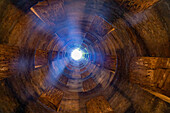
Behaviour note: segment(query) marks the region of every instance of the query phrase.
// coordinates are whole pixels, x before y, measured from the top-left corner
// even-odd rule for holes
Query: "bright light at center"
[[[81,53],[80,49],[76,49],[72,51],[71,56],[74,60],[78,60],[81,59],[82,55],[82,51]]]

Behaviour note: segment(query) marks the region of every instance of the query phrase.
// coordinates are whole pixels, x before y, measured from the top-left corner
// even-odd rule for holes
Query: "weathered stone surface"
[[[46,65],[48,64],[49,52],[50,51],[40,50],[36,50],[35,55],[34,55],[34,51],[35,50],[31,49],[26,48],[28,49],[21,47],[12,46],[6,45],[2,45],[1,43],[0,48],[0,60],[1,66],[0,64],[1,69],[1,73],[0,71],[1,77],[2,79],[7,77],[13,74],[15,74],[19,71],[21,67],[19,67],[25,65],[22,58],[23,58],[26,60],[25,61],[29,59],[30,58],[26,59],[25,58],[25,56],[24,58],[26,52],[23,51],[30,51],[30,53],[27,53],[27,56],[33,57],[34,56],[34,64],[35,68],[41,67]],[[53,50],[52,54],[58,52],[54,52]],[[53,54],[52,61],[54,56]],[[56,58],[56,53],[55,56]],[[32,62],[33,64],[33,61]]]
[[[59,32],[60,36],[64,37],[67,36],[70,26],[76,23],[83,32],[81,36],[83,37],[89,29],[95,15],[90,15],[103,13],[103,16],[106,15],[105,19],[109,18],[116,29],[108,34],[102,28],[95,31],[102,31],[100,35],[106,34],[104,38],[97,37],[98,39],[102,39],[96,47],[95,52],[100,52],[103,54],[96,55],[97,60],[94,64],[93,68],[87,69],[87,74],[78,78],[81,79],[91,74],[93,76],[98,76],[99,84],[94,89],[87,92],[80,92],[75,99],[71,92],[66,96],[70,98],[65,99],[62,105],[64,106],[60,112],[70,112],[75,113],[77,112],[86,113],[85,108],[83,105],[89,98],[94,97],[104,91],[106,98],[116,110],[115,112],[124,112],[128,113],[132,112],[143,113],[161,113],[168,112],[169,106],[167,103],[151,94],[134,84],[129,83],[129,62],[132,57],[137,56],[156,56],[169,57],[169,45],[168,36],[169,30],[167,22],[169,13],[169,4],[162,2],[162,6],[159,2],[157,7],[146,10],[148,11],[135,15],[128,13],[130,17],[127,17],[117,4],[113,5],[114,0],[90,0],[86,1],[82,0],[68,0],[63,2],[66,7],[63,7],[64,12],[70,20],[72,19],[76,21],[70,21],[65,24],[72,22],[72,24],[62,26],[57,16],[55,28],[59,23],[61,28]],[[19,47],[36,48],[44,50],[53,50],[57,51],[59,46],[63,45],[62,41],[55,46],[59,38],[52,38],[52,32],[48,32],[49,28],[43,26],[46,25],[31,12],[20,14],[15,6],[7,6],[5,2],[9,0],[1,0],[0,5],[0,22],[2,19],[0,31],[0,40],[3,40],[2,43],[9,43],[9,45],[16,45]],[[26,69],[21,75],[16,75],[6,81],[12,84],[6,87],[3,86],[1,94],[2,98],[0,102],[4,113],[15,112],[14,108],[19,109],[26,110],[21,112],[33,112],[37,113],[41,111],[44,112],[51,112],[52,109],[41,103],[29,104],[27,109],[22,105],[18,107],[16,100],[25,100],[24,106],[30,98],[41,95],[51,82],[45,82],[49,76],[48,69],[36,69],[29,74]],[[152,69],[158,66],[151,63],[151,67],[146,73],[143,69],[147,68],[147,66],[141,69],[139,73],[148,75],[149,80],[147,81],[154,84],[157,79],[158,81],[157,88],[168,89],[169,85],[164,83],[164,81],[169,81],[169,73],[168,69],[160,68],[162,69]],[[100,58],[106,55],[116,55],[117,53],[118,63],[115,76],[107,69],[103,70],[100,75],[95,67],[99,66],[97,70],[102,70],[103,60]],[[75,88],[79,87],[82,88],[81,80],[77,82],[69,80],[70,88]],[[45,7],[49,6],[48,1],[37,4],[38,7],[44,7],[43,11],[47,13],[42,16],[50,16],[50,14],[45,11]],[[164,75],[159,78],[152,79],[152,77],[160,75],[161,72]],[[11,99],[11,94],[14,94],[15,99]],[[158,63],[160,67],[166,63]],[[46,20],[55,23],[53,19]],[[65,79],[61,80],[64,84],[66,83]],[[135,1],[129,1],[135,3],[140,1]],[[115,87],[107,90],[108,87]],[[49,10],[55,12],[53,8]],[[77,22],[78,17],[81,22]],[[54,15],[60,15],[60,10],[59,13]],[[75,91],[74,89],[67,92]],[[115,78],[111,79],[107,79],[111,77]],[[3,98],[4,96],[5,100],[4,104]],[[82,89],[77,91],[84,91]],[[6,100],[7,96],[10,98]],[[134,11],[137,12],[138,8]],[[31,68],[25,68],[29,70]],[[78,101],[80,97],[81,101]],[[51,110],[45,110],[46,108]],[[141,1],[142,2],[148,2],[146,1]],[[94,40],[90,37],[89,39]],[[166,19],[164,18],[166,14]],[[122,110],[121,104],[123,108]]]
[[[107,88],[111,82],[113,80],[114,76],[115,73],[112,71],[105,69],[101,69],[103,70],[99,70],[101,71],[93,77],[95,78],[93,78],[96,82],[96,83],[101,85],[103,89]]]
[[[75,93],[71,92],[73,93],[64,94],[63,98],[60,105],[59,112],[68,113],[80,113],[80,101],[77,93]]]
[[[59,79],[59,80],[62,84],[67,85],[68,79],[66,76],[62,75],[61,75]]]
[[[93,79],[94,78],[90,78],[88,79],[84,81],[83,80],[82,86],[83,84],[83,89],[85,92],[92,89],[96,87],[97,84],[96,83]]]
[[[13,28],[10,32],[9,36],[7,37],[8,41],[7,40],[8,45],[22,47],[33,49],[37,49],[48,50],[46,49],[48,45],[53,38],[53,32],[51,32],[51,29],[37,17],[30,11],[19,18],[16,23],[12,26]],[[3,36],[2,38],[4,39]],[[7,22],[8,24],[8,21]],[[2,29],[3,31],[3,28]]]
[[[51,79],[52,75],[51,76],[50,70],[48,65],[45,66],[41,68],[35,69],[35,70],[30,72],[27,76],[30,80],[31,81],[22,80],[28,83],[27,84],[31,87],[28,87],[28,89],[32,89],[32,87],[34,92],[31,93],[36,94],[39,96],[48,88],[51,87],[52,84],[51,81],[52,83]],[[15,79],[17,80],[18,79],[19,81],[26,78],[22,77],[24,78],[20,78],[22,79],[16,77]],[[29,85],[30,84],[32,85]]]
[[[110,105],[113,109],[115,113],[125,113],[126,111],[130,106],[131,105],[130,101],[118,92],[116,92],[110,99],[109,101]]]
[[[50,25],[54,27],[57,23],[57,22],[61,22],[59,21],[63,20],[64,16],[65,16],[63,6],[63,0],[47,0],[49,1],[44,2],[46,1],[42,2],[46,4],[42,4],[40,3],[36,5],[31,8],[32,12],[34,12],[34,14],[36,14],[41,20]]]
[[[143,11],[144,10],[151,6],[155,3],[159,1],[160,0],[116,0],[116,2],[117,2],[122,6],[128,10],[135,12]]]
[[[170,88],[169,90],[170,84],[170,69],[166,69],[161,79],[160,81],[159,79],[159,81],[158,85],[159,83],[158,87],[165,91],[166,94],[166,91],[169,96],[170,94]],[[161,74],[162,74],[162,73],[161,72]]]
[[[165,69],[170,68],[170,58],[166,58],[156,57],[138,57],[134,58],[130,61],[132,62],[131,65],[131,69],[137,69],[135,68],[146,69],[158,69],[162,68]]]
[[[42,102],[38,100],[36,101],[29,101],[25,109],[25,113],[56,113],[55,110],[48,107],[42,103],[40,103]]]
[[[1,81],[0,84],[0,98],[1,96],[0,103],[0,112],[3,113],[8,113],[15,112],[17,107],[19,107],[19,103],[17,99],[15,97],[13,93],[11,92],[9,87],[7,85],[6,87],[5,81]]]
[[[42,0],[10,0],[11,3],[15,5],[15,7],[16,7],[21,10],[25,12],[29,11],[30,8],[37,3],[39,3],[37,2]]]
[[[143,41],[143,45],[145,46],[148,55],[154,57],[170,57],[170,53],[169,51],[170,47],[168,41],[169,43],[169,22],[170,20],[165,18],[166,17],[161,15],[164,15],[169,16],[170,14],[169,14],[165,12],[168,8],[168,5],[165,5],[166,9],[159,9],[159,12],[158,10],[159,5],[156,5],[153,7],[143,12],[135,14],[128,14],[130,13],[125,14],[125,16],[129,23],[135,30],[136,34],[142,38],[139,40],[143,40],[141,42]],[[166,0],[164,0],[160,5],[161,6],[164,4],[168,4]],[[160,13],[161,10],[162,13]]]
[[[127,113],[132,112],[144,113],[148,112],[149,113],[149,112],[160,113],[164,113],[169,111],[169,109],[166,109],[170,106],[169,105],[168,103],[164,101],[159,98],[156,97],[152,94],[144,90],[137,85],[136,84],[132,84],[129,82],[125,80],[121,81],[119,85],[115,86],[114,86],[118,92],[128,100],[131,102],[131,106],[129,106],[129,107],[126,111]]]
[[[6,45],[0,45],[0,73],[1,77],[0,77],[1,79],[6,78],[12,75],[18,74],[20,72],[24,72],[27,68],[34,69],[32,68],[33,64],[33,59],[32,61],[34,50],[22,48],[16,47],[14,45],[14,47]]]
[[[105,96],[100,96],[93,98],[86,103],[87,109],[87,113],[100,113],[113,111],[113,110],[110,106],[108,102],[104,97]]]
[[[101,41],[105,44],[103,48],[105,48],[106,52],[105,51],[106,55],[115,56],[116,56],[115,47],[114,41],[115,43],[114,39],[113,41],[110,35],[106,35],[104,38],[104,39],[105,40]],[[106,49],[107,47],[107,51]],[[111,34],[111,33],[110,32],[110,34]],[[104,43],[104,42],[105,42],[106,43]]]
[[[19,61],[20,55],[20,51],[18,47],[10,47],[6,45],[0,45],[0,79],[3,79],[8,77],[12,75],[12,74],[16,74],[18,70]]]
[[[35,68],[41,67],[45,65],[47,65],[48,61],[48,51],[38,50],[36,50],[35,55],[34,62]]]
[[[14,5],[9,2],[11,1],[5,0],[1,0],[0,5],[0,27],[1,25],[0,32],[0,42],[1,44],[6,43],[4,44],[8,43],[8,37],[16,24],[19,19],[23,14],[24,16],[24,14],[21,10],[17,9]]]
[[[50,78],[51,77],[49,71],[48,66],[44,66],[43,68],[40,68],[30,72],[28,71],[20,72],[19,74],[15,75],[12,76],[7,79],[8,87],[10,87],[11,88],[13,92],[15,92],[16,97],[22,102],[26,102],[32,98],[36,99],[38,97],[43,93],[45,89],[47,89],[50,85],[51,87]],[[16,82],[17,81],[19,82]]]
[[[104,68],[105,68],[114,72],[116,69],[117,59],[116,61],[116,56],[112,56],[106,55],[104,58]]]
[[[81,78],[84,78],[90,75],[90,72],[88,71],[84,71],[86,72],[81,73]]]
[[[35,68],[37,68],[47,65],[49,62],[50,61],[56,60],[54,59],[58,57],[58,52],[56,51],[43,50],[37,49],[34,56],[34,64]],[[59,53],[59,58],[60,56],[61,55],[63,54],[61,53]]]
[[[103,59],[102,61],[103,57],[101,54],[102,52],[99,47],[101,45],[97,44],[93,46],[93,48],[96,53],[96,54],[93,55],[95,56],[92,56],[94,60],[93,62],[92,60],[93,63],[99,66],[103,63]]]
[[[111,24],[110,24],[102,18],[98,16],[95,16],[94,20],[93,21],[89,30],[89,32],[95,35],[97,35],[101,37],[105,36],[105,35],[113,30],[114,30],[114,29]]]
[[[93,43],[98,40],[96,36],[92,34],[88,33],[86,33],[85,38],[87,39],[92,43]],[[86,42],[85,41],[85,43],[86,43]],[[87,43],[88,45],[88,42]]]
[[[36,44],[37,43],[38,43],[40,39],[39,37],[41,37],[41,41],[39,46],[41,46],[41,44],[44,43],[44,38],[46,41],[45,43],[49,43],[47,40],[51,39],[47,32],[49,31],[49,30],[45,24],[31,12],[30,11],[26,13],[24,12],[15,5],[10,2],[11,1],[15,1],[15,3],[24,7],[24,5],[20,5],[25,2],[27,3],[27,5],[31,5],[31,3],[29,4],[30,0],[19,0],[21,1],[15,0],[1,0],[0,7],[0,27],[1,25],[0,32],[0,43],[3,44],[7,44],[22,47],[20,46],[25,46],[29,48],[33,48],[37,47]],[[33,1],[35,2],[37,0],[33,0],[32,3]],[[51,33],[48,33],[51,35],[52,31]],[[33,45],[31,44],[32,42],[33,44]],[[38,49],[42,49],[42,47],[41,48]]]
[[[53,55],[48,57],[52,57],[52,60],[55,60],[55,58],[61,58],[61,57],[63,53],[61,51],[60,53],[57,51],[52,51],[51,55],[52,54]]]
[[[130,69],[130,79],[132,83],[135,83],[140,85],[145,88],[150,89],[152,90],[168,96],[170,96],[170,91],[168,87],[170,87],[170,81],[168,80],[170,75],[169,62],[169,58],[162,58],[156,57],[158,58],[152,57],[136,57],[138,58],[133,58],[131,62]]]
[[[53,109],[57,110],[58,109],[63,96],[63,91],[60,90],[54,87],[48,87],[50,88],[46,89],[44,93],[42,93],[42,94],[39,98],[40,101],[44,104]]]
[[[83,90],[82,86],[82,82],[80,80],[74,79],[76,80],[72,79],[68,79],[67,86],[69,87],[69,91],[74,92],[79,92]]]

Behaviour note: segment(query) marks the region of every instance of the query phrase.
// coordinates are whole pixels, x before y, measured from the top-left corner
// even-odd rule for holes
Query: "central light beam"
[[[74,49],[71,54],[71,57],[75,60],[80,60],[82,57],[82,51],[81,50],[77,48],[78,49]]]

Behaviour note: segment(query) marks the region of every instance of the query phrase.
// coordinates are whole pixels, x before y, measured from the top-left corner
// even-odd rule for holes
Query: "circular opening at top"
[[[82,57],[82,51],[78,48],[76,49],[74,49],[71,53],[71,55],[72,59],[76,60],[80,60]]]

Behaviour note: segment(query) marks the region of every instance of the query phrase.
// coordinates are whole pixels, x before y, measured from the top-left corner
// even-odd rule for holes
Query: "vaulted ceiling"
[[[0,90],[0,113],[53,113],[57,112],[66,113],[152,113],[166,113],[170,112],[170,51],[169,44],[170,36],[169,32],[170,26],[170,4],[169,0],[1,0],[0,3]],[[75,48],[79,48],[83,53],[82,60],[76,61],[71,58],[71,53]]]

